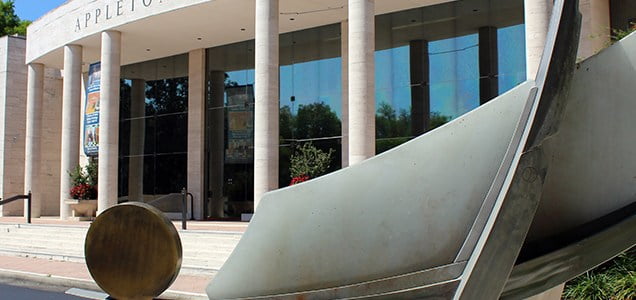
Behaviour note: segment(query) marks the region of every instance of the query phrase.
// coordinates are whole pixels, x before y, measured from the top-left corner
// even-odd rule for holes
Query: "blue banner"
[[[228,104],[227,110],[228,128],[228,144],[225,153],[225,160],[227,163],[242,164],[252,163],[254,150],[254,92],[252,84],[243,86],[226,87],[227,100]]]
[[[87,156],[97,156],[99,147],[99,118],[100,96],[101,68],[100,62],[89,65],[88,81],[86,91],[86,98],[84,116],[84,151]]]

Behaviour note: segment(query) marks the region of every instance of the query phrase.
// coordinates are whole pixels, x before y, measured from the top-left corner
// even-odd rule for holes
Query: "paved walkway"
[[[244,232],[249,224],[245,222],[224,222],[202,221],[187,221],[187,229],[190,230],[223,231]],[[91,222],[85,221],[73,221],[61,220],[57,217],[43,217],[41,218],[33,218],[31,223],[41,225],[58,225],[89,226]],[[0,217],[0,223],[21,224],[25,223],[25,217]],[[181,229],[181,221],[173,221],[173,223],[177,229]]]
[[[28,281],[88,289],[97,289],[97,285],[93,282],[85,263],[79,263],[26,257],[4,256],[0,255],[0,278]],[[174,283],[162,297],[166,299],[205,299],[205,288],[212,277],[207,276],[201,276],[180,274]],[[233,222],[214,222],[188,221],[188,231],[211,231],[244,232],[247,227],[247,223]],[[32,219],[32,223],[40,225],[58,225],[89,226],[90,222],[63,221],[56,218],[45,218]],[[26,221],[21,217],[0,217],[0,223],[9,223],[22,224]],[[176,228],[180,228],[182,222],[174,222]]]

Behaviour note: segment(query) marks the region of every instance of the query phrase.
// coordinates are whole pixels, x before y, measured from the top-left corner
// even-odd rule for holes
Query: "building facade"
[[[534,76],[543,50],[551,9],[551,0],[482,0],[460,1],[436,0],[331,0],[327,1],[271,0],[99,0],[72,0],[47,14],[29,26],[24,67],[8,59],[11,72],[2,73],[25,89],[24,95],[6,95],[2,145],[4,178],[4,198],[22,189],[34,192],[34,215],[70,216],[70,207],[64,203],[72,184],[67,174],[92,155],[99,158],[98,211],[125,201],[153,201],[186,188],[194,197],[192,210],[196,219],[236,217],[254,212],[263,193],[289,185],[290,158],[296,145],[308,142],[335,155],[329,171],[355,164],[454,119]],[[584,18],[579,55],[581,60],[594,54],[610,42],[611,28],[627,30],[636,17],[636,5],[630,0],[580,0],[580,7]],[[24,115],[25,133],[15,145],[6,139],[14,133],[6,114]],[[19,206],[2,211],[6,214],[21,214]],[[18,162],[24,157],[24,165],[9,166],[5,161]],[[7,160],[7,150],[19,156]],[[10,56],[23,54],[18,46]],[[6,169],[22,169],[12,173],[8,178]],[[99,118],[85,115],[99,111]],[[15,37],[4,38],[10,45]]]

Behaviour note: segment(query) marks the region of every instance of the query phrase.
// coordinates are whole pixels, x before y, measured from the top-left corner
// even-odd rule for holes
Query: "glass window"
[[[283,187],[289,185],[292,178],[290,171],[291,165],[291,157],[299,146],[306,143],[310,143],[318,149],[326,153],[331,152],[331,160],[327,172],[339,169],[341,165],[341,108],[342,88],[340,28],[340,24],[334,24],[281,35],[280,48],[281,52],[280,85],[281,98],[280,105],[280,132],[281,140],[279,164],[279,186]]]
[[[207,84],[206,135],[206,180],[208,195],[205,201],[205,214],[213,218],[240,218],[240,214],[253,212],[253,181],[254,167],[253,163],[254,135],[254,41],[249,41],[213,48],[207,50]]]
[[[503,5],[499,2],[491,1],[472,2],[468,1],[455,1],[376,16],[375,88],[376,102],[376,153],[381,153],[425,132],[441,125],[479,106],[480,102],[480,79],[493,78],[498,86],[494,93],[503,93],[525,80],[525,41],[523,29],[523,2],[511,1]],[[495,28],[497,42],[496,55],[498,70],[492,77],[487,74],[480,75],[480,47],[487,46],[479,44],[479,30],[485,27]],[[507,15],[498,19],[497,15]]]
[[[151,201],[159,197],[172,193],[179,193],[187,184],[187,119],[188,97],[188,55],[179,55],[122,67],[120,114],[119,171],[119,193],[120,201]]]
[[[380,153],[447,122],[477,107],[480,102],[480,80],[479,33],[481,27],[496,27],[498,72],[491,76],[498,86],[494,93],[503,93],[525,79],[525,66],[523,22],[523,2],[509,1],[504,4],[500,1],[453,1],[437,5],[396,12],[376,17],[375,87],[376,105],[376,152]],[[214,217],[236,217],[252,211],[253,191],[254,46],[253,40],[207,49],[207,64],[208,92],[206,123],[207,183],[208,187],[207,214]],[[310,142],[322,151],[334,151],[329,172],[341,167],[342,73],[340,23],[280,35],[280,130],[279,187],[290,184],[290,159],[296,146]],[[505,14],[506,18],[495,17]]]

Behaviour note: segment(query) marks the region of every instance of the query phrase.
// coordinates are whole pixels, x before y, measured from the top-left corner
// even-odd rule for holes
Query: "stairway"
[[[15,224],[0,223],[0,255],[8,255],[84,263],[84,240],[88,230],[87,226],[52,225]],[[203,275],[214,275],[227,259],[241,238],[242,233],[198,230],[184,231],[180,230],[179,235],[181,239],[183,250],[182,274]]]

